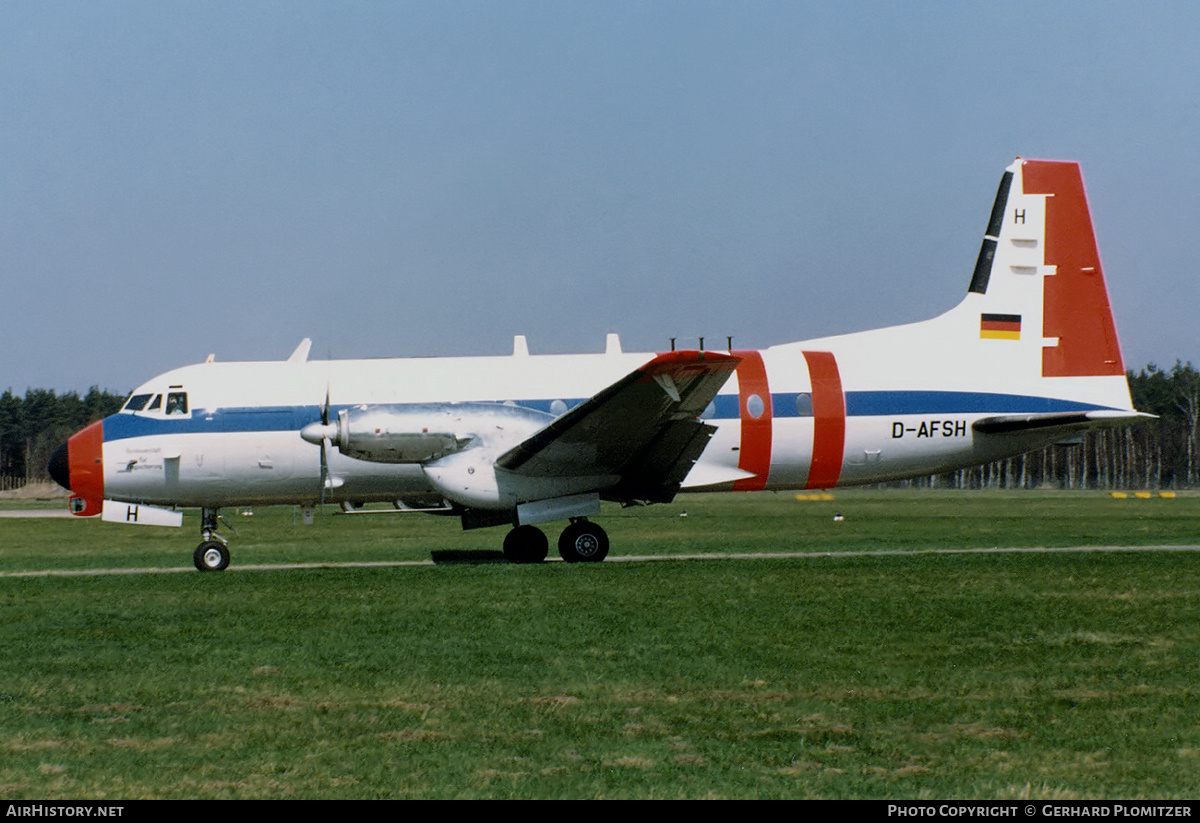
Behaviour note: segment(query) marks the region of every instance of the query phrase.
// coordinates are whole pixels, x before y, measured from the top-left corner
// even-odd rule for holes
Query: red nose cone
[[[97,515],[101,513],[104,491],[102,456],[103,436],[103,422],[98,421],[72,436],[52,457],[50,465],[51,476],[61,485],[71,490],[75,494],[70,503],[72,513],[82,516]]]

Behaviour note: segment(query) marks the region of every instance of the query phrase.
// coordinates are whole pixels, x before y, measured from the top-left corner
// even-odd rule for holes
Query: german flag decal
[[[1003,314],[993,314],[983,313],[980,318],[980,339],[996,339],[1019,340],[1021,329],[1021,315]]]

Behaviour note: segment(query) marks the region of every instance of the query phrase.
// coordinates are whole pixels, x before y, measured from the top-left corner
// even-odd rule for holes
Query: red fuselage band
[[[735,481],[734,491],[752,491],[764,489],[769,477],[772,447],[772,427],[773,411],[766,369],[760,351],[736,351],[734,355],[741,358],[736,370],[739,389],[740,445],[738,468],[756,476]]]
[[[806,489],[823,489],[835,487],[839,480],[843,461],[846,430],[846,410],[840,375],[834,355],[828,352],[804,352],[810,375],[814,423],[813,430],[813,449]]]

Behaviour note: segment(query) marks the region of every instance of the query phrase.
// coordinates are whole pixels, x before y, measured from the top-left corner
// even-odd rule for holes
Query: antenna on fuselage
[[[288,357],[286,362],[291,363],[303,363],[307,361],[312,342],[310,338],[303,338],[292,354]]]

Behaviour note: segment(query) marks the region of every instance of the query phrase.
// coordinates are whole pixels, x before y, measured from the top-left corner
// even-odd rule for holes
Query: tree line
[[[909,485],[969,488],[1181,489],[1195,487],[1200,479],[1200,374],[1193,366],[1178,362],[1168,370],[1153,365],[1127,374],[1134,407],[1157,417],[1131,427],[1086,432],[1072,441],[987,465],[912,481]],[[22,397],[9,390],[0,395],[0,489],[12,489],[29,483],[49,481],[47,466],[52,452],[77,430],[120,409],[125,397],[93,387],[83,397],[72,391],[61,395],[51,390],[31,389]]]
[[[1138,372],[1126,372],[1134,408],[1156,418],[1122,428],[1088,431],[1041,450],[980,466],[910,481],[904,485],[961,488],[1060,488],[1122,490],[1164,490],[1196,487],[1200,474],[1200,456],[1197,441],[1200,431],[1200,374],[1191,364],[1178,362],[1167,371],[1151,364]]]
[[[126,397],[92,387],[84,397],[75,392],[59,394],[52,390],[29,389],[22,398],[8,389],[0,398],[0,490],[18,488],[28,483],[50,481],[47,468],[51,455],[73,433],[93,422],[116,412]]]

